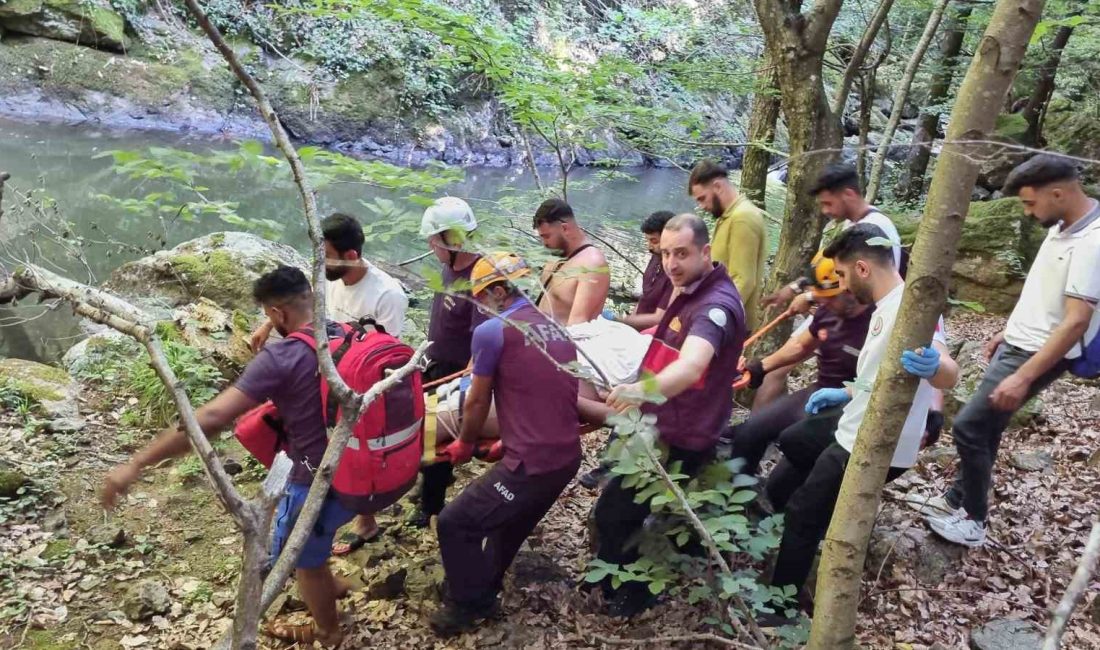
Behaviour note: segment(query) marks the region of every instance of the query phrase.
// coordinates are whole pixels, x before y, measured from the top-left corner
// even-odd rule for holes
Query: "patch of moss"
[[[41,558],[47,561],[62,559],[70,555],[73,550],[73,545],[68,539],[53,539],[47,543],[47,547],[42,553]]]
[[[125,23],[122,17],[108,6],[82,0],[43,0],[42,5],[74,17],[80,21],[82,25],[80,43],[87,45],[95,45],[96,35],[101,35],[118,44],[125,44],[127,40],[125,33]]]
[[[1011,251],[1018,255],[1025,269],[1034,258],[1043,239],[1043,233],[1036,223],[1026,216],[1018,199],[1011,197],[971,203],[959,245],[959,250],[995,255]]]
[[[182,277],[195,294],[209,299],[218,304],[231,307],[251,303],[251,283],[246,275],[241,272],[241,265],[232,254],[224,250],[215,250],[204,255],[188,254],[178,255],[172,258],[170,262],[174,271]]]
[[[994,134],[1000,137],[1013,139],[1018,141],[1022,139],[1027,130],[1028,126],[1027,122],[1022,113],[1011,113],[998,115],[994,131]]]
[[[1048,148],[1054,151],[1093,159],[1100,158],[1100,116],[1088,110],[1077,110],[1070,104],[1048,111],[1043,127],[1043,136],[1047,141]],[[1082,172],[1087,180],[1093,182],[1100,181],[1100,172],[1095,165],[1085,165]]]
[[[0,6],[0,17],[29,16],[37,14],[41,11],[43,4],[43,0],[9,0]]]
[[[68,97],[83,91],[94,91],[125,98],[139,105],[154,107],[161,106],[187,90],[189,80],[185,71],[177,67],[145,62],[64,42],[35,37],[7,37],[0,44],[0,69],[6,70],[27,83],[40,85],[43,90]]]
[[[25,360],[8,358],[0,361],[0,379],[20,393],[26,399],[34,403],[63,400],[64,396],[60,391],[59,386],[64,386],[72,380],[65,371],[54,367]]]
[[[25,641],[25,647],[31,650],[71,650],[73,643],[70,641],[63,641],[58,638],[62,635],[55,629],[47,630],[32,630],[27,633]]]
[[[157,323],[154,329],[154,332],[161,341],[178,341],[182,339],[181,333],[175,323],[164,321]]]
[[[236,309],[232,311],[231,320],[233,330],[240,332],[251,332],[253,325],[253,318],[240,309]]]
[[[27,484],[28,480],[23,474],[15,470],[0,468],[0,496],[10,498],[15,496],[19,488]]]

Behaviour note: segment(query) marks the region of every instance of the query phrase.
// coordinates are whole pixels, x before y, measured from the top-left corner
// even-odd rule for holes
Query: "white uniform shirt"
[[[328,314],[331,319],[341,322],[350,322],[357,321],[361,318],[373,318],[390,334],[399,337],[403,328],[408,299],[400,283],[376,266],[370,265],[365,276],[354,285],[345,285],[342,279],[326,282],[326,302]]]
[[[1100,203],[1091,212],[1068,229],[1063,230],[1060,224],[1051,228],[1039,251],[1029,272],[1019,299],[1008,321],[1005,332],[1005,342],[1028,352],[1037,352],[1046,342],[1055,328],[1065,319],[1065,297],[1081,298],[1093,304],[1100,302]],[[1084,340],[1090,341],[1100,327],[1100,315],[1094,314]],[[1081,345],[1074,345],[1065,356],[1071,360],[1081,355]]]
[[[842,231],[850,228],[857,224],[871,224],[876,226],[883,230],[889,240],[894,244],[892,248],[894,256],[895,267],[900,269],[901,257],[900,235],[890,218],[876,208],[872,207],[870,212],[857,221],[845,220],[841,225]]]
[[[902,300],[905,284],[900,284],[878,302],[872,317],[866,338],[857,362],[857,377],[851,388],[853,397],[845,406],[835,434],[836,441],[851,454],[859,428],[865,415],[877,374],[885,355],[888,344]],[[928,381],[921,379],[912,406],[907,416],[891,463],[891,467],[906,468],[915,464],[925,428],[927,414],[932,404],[934,389]],[[933,339],[945,344],[943,321],[941,317]]]

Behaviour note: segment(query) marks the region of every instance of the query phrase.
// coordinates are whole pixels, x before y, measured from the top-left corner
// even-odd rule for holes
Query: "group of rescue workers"
[[[737,190],[723,165],[704,160],[691,171],[687,192],[715,221],[712,229],[697,215],[654,212],[640,224],[651,256],[641,279],[640,299],[628,315],[606,309],[610,280],[605,253],[590,241],[566,201],[547,199],[534,213],[533,226],[544,246],[559,256],[540,271],[540,294],[532,300],[521,288],[532,269],[515,253],[474,253],[467,238],[478,227],[473,211],[462,199],[443,197],[425,211],[420,232],[442,266],[444,289],[435,295],[430,309],[428,364],[421,379],[430,387],[424,419],[426,458],[414,526],[435,523],[445,576],[443,604],[430,618],[431,629],[444,637],[470,628],[497,612],[504,575],[523,543],[578,473],[582,461],[581,432],[601,428],[609,416],[635,408],[655,416],[662,461],[693,477],[726,448],[745,474],[756,474],[771,443],[781,452],[762,490],[761,508],[786,515],[771,584],[793,595],[759,623],[780,626],[794,610],[813,611],[803,588],[830,520],[843,476],[902,302],[906,254],[890,218],[863,200],[855,170],[842,165],[827,167],[812,190],[820,208],[832,221],[806,275],[770,296],[763,296],[768,216]],[[1100,206],[1083,192],[1074,165],[1053,155],[1039,155],[1014,169],[1003,188],[1048,232],[1005,329],[987,346],[988,369],[973,398],[954,419],[952,433],[960,458],[955,483],[944,496],[912,496],[936,533],[951,542],[977,547],[984,543],[992,472],[1001,436],[1013,412],[1070,367],[1096,333],[1100,280]],[[329,439],[315,350],[298,335],[313,323],[312,287],[300,269],[281,267],[257,279],[253,291],[268,320],[252,337],[256,356],[235,383],[196,413],[207,436],[229,429],[239,417],[270,400],[283,419],[285,450],[295,466],[276,515],[271,553],[273,561],[284,547]],[[297,562],[296,583],[313,621],[302,626],[274,620],[266,631],[279,638],[332,645],[342,640],[335,602],[348,590],[326,565],[331,553],[348,554],[380,534],[372,514],[391,505],[410,488],[412,482],[355,503],[333,489]],[[388,336],[400,336],[408,302],[400,282],[362,258],[363,230],[353,217],[336,213],[324,220],[327,314],[332,322],[369,323]],[[936,439],[943,424],[941,392],[957,382],[960,368],[948,352],[942,319],[928,345],[902,353],[901,366],[921,380],[894,453],[888,481],[915,465],[920,449]],[[604,461],[579,479],[582,486],[601,490],[594,511],[597,558],[620,565],[639,559],[636,540],[651,509]],[[172,427],[107,475],[103,503],[112,508],[146,468],[189,451],[186,435]],[[784,346],[763,358],[744,358],[746,339],[766,307],[804,320]],[[642,582],[597,583],[612,615],[630,617],[656,602]],[[499,461],[447,504],[454,467],[477,455]],[[756,390],[749,418],[730,427],[737,382]],[[817,374],[808,386],[787,394],[787,372],[812,356]],[[346,326],[329,330],[334,347],[353,338]],[[337,530],[352,521],[352,533],[337,541]]]

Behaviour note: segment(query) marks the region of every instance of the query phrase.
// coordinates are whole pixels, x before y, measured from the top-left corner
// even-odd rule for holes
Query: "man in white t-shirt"
[[[1015,411],[1066,371],[1070,361],[1081,355],[1081,341],[1090,341],[1100,327],[1097,305],[1100,301],[1100,203],[1084,194],[1074,162],[1055,155],[1040,153],[1014,169],[1005,181],[1004,194],[1018,196],[1026,213],[1049,231],[1027,276],[1022,292],[1003,332],[995,335],[985,348],[990,364],[976,392],[954,420],[953,434],[960,462],[954,484],[944,496],[932,500],[928,505],[940,511],[928,517],[933,531],[948,541],[972,547],[985,543],[992,473],[1001,437]]]
[[[823,249],[836,234],[859,223],[869,223],[877,226],[883,230],[885,238],[891,240],[895,266],[904,274],[899,233],[889,217],[866,201],[860,189],[860,181],[856,169],[851,165],[837,163],[826,167],[810,190],[821,212],[832,220],[824,229],[822,244]],[[813,307],[813,295],[808,288],[813,284],[809,275],[799,278],[772,294],[764,298],[761,303],[765,310],[785,305],[795,314],[807,314]],[[754,397],[753,410],[767,405],[786,392],[786,379],[793,366],[770,371]],[[810,321],[807,317],[791,336],[799,336],[808,329]]]
[[[326,309],[331,320],[342,322],[354,322],[364,318],[372,318],[390,334],[398,338],[403,330],[408,298],[399,282],[377,266],[371,265],[360,256],[365,239],[361,224],[352,216],[340,213],[334,213],[321,222],[326,254]],[[251,344],[254,351],[261,349],[271,333],[271,322],[265,322],[252,335]]]
[[[862,304],[875,304],[866,339],[858,357],[856,380],[844,388],[821,388],[810,397],[805,408],[810,417],[784,431],[777,442],[784,457],[768,479],[768,493],[777,508],[786,512],[784,530],[771,585],[792,588],[797,596],[810,572],[816,551],[829,525],[846,468],[886,351],[905,289],[890,249],[875,241],[885,235],[878,226],[860,223],[840,234],[823,253],[834,260],[842,288],[848,289]],[[886,481],[897,478],[916,462],[935,388],[950,389],[958,379],[958,367],[947,351],[941,321],[930,345],[903,353],[901,362],[905,370],[921,379],[895,449]],[[787,620],[782,614],[763,624],[773,625]],[[837,419],[836,406],[844,406]],[[787,605],[795,607],[794,597]]]

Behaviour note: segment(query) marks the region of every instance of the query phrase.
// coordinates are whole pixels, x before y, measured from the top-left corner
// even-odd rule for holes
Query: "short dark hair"
[[[570,205],[564,200],[557,198],[546,199],[538,208],[533,218],[533,227],[537,228],[540,224],[547,223],[553,223],[571,220],[575,220],[575,215]]]
[[[893,245],[877,242],[871,243],[874,239],[879,238],[888,242],[889,238],[881,228],[875,225],[867,223],[858,223],[850,228],[841,232],[828,246],[823,252],[824,257],[847,263],[856,258],[861,258],[875,263],[881,266],[895,267]]]
[[[673,217],[665,224],[664,230],[671,231],[677,231],[689,227],[692,231],[694,244],[701,247],[709,243],[710,239],[709,233],[706,224],[702,218],[694,214],[688,213],[684,213]]]
[[[827,166],[818,177],[809,190],[809,194],[815,197],[823,191],[836,192],[851,189],[856,192],[860,193],[860,180],[856,170],[853,166],[842,163],[835,163]]]
[[[689,196],[693,186],[705,184],[719,177],[728,179],[729,175],[729,171],[725,165],[710,158],[700,160],[693,168],[689,176],[688,189]]]
[[[1079,173],[1077,165],[1069,158],[1053,154],[1043,153],[1034,156],[1014,168],[1006,178],[1002,191],[1007,196],[1014,196],[1018,194],[1020,189],[1024,187],[1040,188],[1056,182],[1079,180]]]
[[[301,269],[292,266],[280,265],[275,269],[264,274],[254,282],[252,291],[253,297],[257,303],[268,305],[311,294],[311,284]]]
[[[645,234],[659,234],[664,228],[668,221],[676,215],[670,211],[656,211],[645,218],[641,225],[641,232]]]
[[[358,220],[354,217],[346,214],[337,212],[325,218],[322,223],[323,238],[331,244],[340,254],[350,251],[354,251],[361,256],[363,243],[365,239],[362,227]]]

